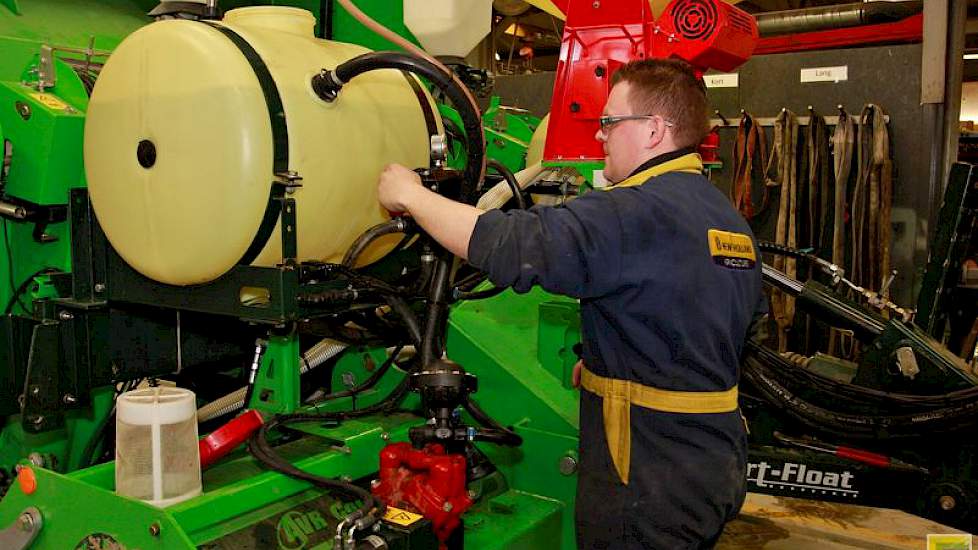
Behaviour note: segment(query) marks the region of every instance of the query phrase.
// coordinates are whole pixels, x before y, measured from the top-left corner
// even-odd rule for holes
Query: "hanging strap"
[[[853,151],[856,130],[853,119],[844,109],[840,109],[838,120],[832,140],[835,185],[834,194],[833,234],[832,251],[832,262],[840,266],[845,266],[845,245],[846,241],[845,224],[848,217],[846,195],[851,172]]]
[[[814,111],[810,111],[810,122],[806,134],[806,156],[808,164],[807,176],[808,227],[805,233],[806,239],[802,246],[813,247],[818,255],[821,251],[822,246],[825,241],[825,233],[829,227],[827,221],[832,218],[829,199],[831,192],[828,151],[829,146],[828,131],[824,117]]]
[[[764,131],[756,122],[751,114],[745,111],[739,123],[733,154],[733,180],[730,193],[731,202],[744,218],[749,221],[766,210],[769,202],[769,196],[767,185],[763,185],[763,195],[761,204],[759,209],[755,210],[754,206],[752,188],[753,176],[755,168],[760,170],[764,161],[767,157],[766,137]],[[754,159],[755,153],[759,154],[759,160],[755,166]]]
[[[846,192],[849,186],[856,132],[854,120],[841,106],[838,121],[832,137],[833,162],[834,170],[834,194],[831,261],[838,266],[845,266],[846,236],[846,223],[849,219],[848,206]],[[846,356],[845,350],[839,347],[846,335],[834,327],[830,332],[827,352],[831,355],[840,356]]]
[[[776,119],[774,129],[774,145],[766,169],[767,174],[771,173],[772,167],[775,171],[774,176],[768,180],[769,185],[777,185],[781,186],[775,240],[777,244],[797,249],[797,159],[799,128],[796,115],[789,110],[783,109]],[[787,332],[794,314],[794,299],[778,290],[772,290],[772,309],[778,328],[778,341],[779,351],[785,351],[787,347]],[[774,259],[774,267],[792,278],[796,277],[797,271],[795,259],[777,255]]]

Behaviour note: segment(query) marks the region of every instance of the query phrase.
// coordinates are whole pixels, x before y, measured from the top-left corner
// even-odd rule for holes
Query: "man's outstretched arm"
[[[387,166],[381,174],[378,189],[378,198],[382,206],[392,212],[403,212],[409,214],[424,230],[449,251],[464,259],[468,259],[468,248],[476,222],[483,211],[471,206],[448,199],[422,186],[418,174],[401,165],[393,164]]]

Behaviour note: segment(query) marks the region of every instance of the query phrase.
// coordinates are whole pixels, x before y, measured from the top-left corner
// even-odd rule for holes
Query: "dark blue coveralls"
[[[708,235],[714,229],[748,236],[756,256],[756,244],[748,224],[708,179],[699,174],[673,171],[651,178],[639,185],[586,194],[562,207],[535,207],[527,211],[490,211],[479,217],[469,247],[469,263],[487,272],[493,284],[509,286],[522,293],[537,284],[548,291],[581,299],[583,360],[588,370],[602,377],[635,381],[649,387],[688,392],[713,392],[731,389],[738,383],[740,353],[751,321],[761,302],[760,258],[755,262],[729,262],[711,252]],[[624,484],[611,459],[603,421],[602,397],[582,390],[580,408],[580,460],[576,516],[578,548],[653,549],[711,548],[726,522],[737,514],[745,497],[746,447],[745,427],[739,411],[705,414],[671,413],[630,405],[631,467]],[[667,162],[700,157],[687,149],[654,158],[633,172],[633,181]]]

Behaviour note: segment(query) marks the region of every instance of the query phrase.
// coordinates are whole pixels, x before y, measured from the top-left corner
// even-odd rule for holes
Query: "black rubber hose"
[[[251,454],[263,464],[269,468],[294,478],[306,481],[318,487],[332,491],[339,491],[362,501],[362,505],[352,514],[346,517],[353,522],[371,516],[375,519],[381,515],[386,508],[385,504],[377,499],[368,491],[351,483],[336,479],[325,478],[305,471],[293,465],[278,455],[268,442],[267,435],[270,430],[286,424],[305,421],[323,421],[323,415],[293,414],[276,417],[262,425],[249,441],[248,447]]]
[[[349,268],[353,268],[359,257],[368,246],[378,238],[386,235],[400,233],[410,233],[416,229],[416,224],[408,218],[399,218],[401,217],[373,226],[360,235],[347,251],[342,261],[342,265]]]
[[[441,358],[443,351],[442,336],[445,332],[449,305],[450,280],[452,265],[452,255],[446,251],[442,251],[437,259],[432,279],[429,301],[421,349],[421,355],[422,365],[426,366]]]
[[[802,398],[783,385],[773,379],[763,360],[749,353],[745,358],[743,376],[768,401],[775,404],[779,410],[814,429],[841,437],[857,439],[909,438],[960,431],[972,427],[978,419],[974,416],[978,410],[978,401],[966,403],[957,406],[917,413],[888,415],[884,414],[853,414],[827,409]]]
[[[508,430],[501,430],[489,428],[480,428],[475,431],[473,440],[491,443],[504,446],[517,447],[522,445],[522,438],[518,435]]]
[[[335,100],[343,85],[357,76],[366,72],[381,69],[395,69],[407,71],[427,79],[446,95],[457,110],[462,120],[466,139],[467,162],[463,174],[462,201],[473,205],[477,199],[477,192],[485,175],[485,139],[480,115],[472,104],[463,86],[454,79],[454,75],[446,72],[428,61],[403,52],[384,51],[362,54],[339,65],[332,71],[324,69],[313,77],[311,84],[314,92],[325,101]]]
[[[24,280],[13,292],[4,310],[4,315],[9,315],[20,298],[27,290],[33,282],[35,277],[45,274],[58,272],[60,270],[50,267],[46,267],[36,271]]]
[[[410,339],[416,350],[420,350],[422,345],[422,335],[418,318],[405,300],[400,296],[392,294],[383,294],[384,299],[386,300],[394,313],[400,318],[406,329]]]
[[[514,173],[507,167],[496,159],[490,159],[486,166],[495,170],[506,182],[509,186],[520,210],[526,210],[526,204],[523,197],[517,180]]]
[[[505,291],[508,287],[503,286],[499,287],[494,287],[486,289],[480,291],[468,292],[461,291],[456,288],[454,293],[454,297],[457,301],[466,300],[474,300],[487,299],[498,295]]]
[[[397,346],[384,363],[364,382],[350,389],[332,393],[323,396],[315,401],[317,404],[336,399],[353,396],[374,387],[378,381],[382,378],[394,363],[397,355],[400,353],[404,346]]]
[[[469,395],[463,405],[465,409],[478,423],[484,427],[497,432],[505,433],[507,438],[507,443],[503,444],[510,446],[521,446],[523,441],[522,437],[510,429],[501,425],[494,419],[486,413],[472,397]]]

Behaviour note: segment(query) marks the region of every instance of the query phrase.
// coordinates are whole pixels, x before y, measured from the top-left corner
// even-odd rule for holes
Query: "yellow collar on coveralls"
[[[618,188],[637,186],[644,183],[649,179],[670,172],[680,172],[687,173],[702,174],[703,170],[703,165],[701,157],[698,153],[690,153],[651,167],[635,174],[627,178],[616,184],[602,188],[608,190]]]

